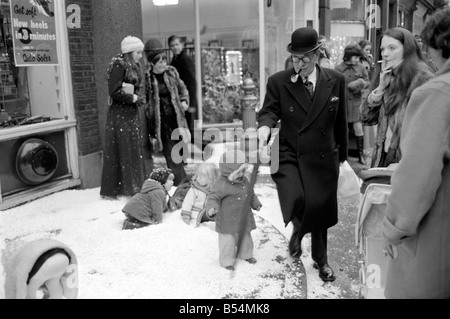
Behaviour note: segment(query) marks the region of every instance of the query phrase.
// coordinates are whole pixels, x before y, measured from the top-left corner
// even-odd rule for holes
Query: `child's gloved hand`
[[[188,226],[190,223],[191,218],[190,214],[187,213],[183,211],[181,214],[183,222],[184,221]]]
[[[210,217],[214,217],[217,213],[216,209],[214,208],[210,208],[207,212],[208,216]]]

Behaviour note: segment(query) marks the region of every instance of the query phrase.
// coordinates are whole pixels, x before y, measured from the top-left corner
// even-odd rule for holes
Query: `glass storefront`
[[[171,56],[167,39],[175,34],[185,38],[186,51],[196,63],[200,64],[197,82],[202,84],[197,96],[201,95],[199,102],[199,118],[205,126],[217,124],[242,122],[241,106],[242,84],[245,79],[251,78],[255,85],[254,93],[261,105],[264,97],[266,81],[269,76],[283,69],[288,55],[285,48],[290,41],[290,35],[295,28],[308,25],[317,28],[318,0],[282,0],[278,1],[250,0],[245,1],[237,0],[222,1],[218,0],[182,0],[176,5],[156,6],[150,1],[142,1],[144,41],[155,37],[165,45],[170,60]],[[201,55],[200,59],[196,58],[196,51]]]
[[[76,123],[70,78],[71,74],[67,41],[65,1],[47,2],[20,0],[1,0],[0,5],[0,155],[0,210],[60,189],[69,188],[80,184],[77,162],[76,137]]]
[[[61,76],[61,67],[57,65],[21,66],[16,66],[13,49],[11,11],[10,0],[2,0],[0,6],[0,99],[1,113],[0,130],[27,124],[40,123],[60,119],[64,119],[67,114],[63,105],[63,90]]]

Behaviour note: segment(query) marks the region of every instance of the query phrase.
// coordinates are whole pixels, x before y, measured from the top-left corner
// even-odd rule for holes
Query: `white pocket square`
[[[334,95],[331,99],[331,102],[334,102],[339,101],[339,97],[335,96]]]

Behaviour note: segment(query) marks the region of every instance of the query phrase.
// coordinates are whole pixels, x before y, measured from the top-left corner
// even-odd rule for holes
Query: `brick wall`
[[[94,29],[92,9],[92,0],[66,0],[66,7],[73,4],[79,5],[81,9],[81,28],[68,29],[69,45],[75,112],[78,123],[78,147],[80,156],[91,154],[102,150],[100,134],[99,115],[99,110],[97,102],[97,89],[95,75],[94,34]]]

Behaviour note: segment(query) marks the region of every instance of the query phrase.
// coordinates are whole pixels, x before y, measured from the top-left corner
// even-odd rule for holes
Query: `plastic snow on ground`
[[[98,188],[89,190],[71,190],[60,192],[19,207],[1,213],[1,218],[2,230],[4,248],[18,241],[26,242],[38,239],[55,239],[67,244],[76,253],[79,264],[79,298],[86,299],[96,298],[109,299],[149,298],[178,299],[188,298],[201,299],[236,298],[254,296],[258,298],[275,299],[282,295],[280,284],[275,277],[272,281],[270,274],[283,272],[282,265],[274,261],[279,253],[279,246],[269,245],[258,247],[262,233],[253,231],[255,246],[255,258],[259,261],[254,265],[239,260],[233,277],[231,272],[219,266],[217,234],[213,229],[214,223],[208,223],[196,228],[187,225],[181,220],[180,211],[164,214],[163,223],[140,229],[121,231],[124,216],[121,210],[126,202],[126,197],[116,201],[105,201],[100,198]],[[0,282],[2,293],[4,276],[0,276]],[[271,210],[270,204],[266,203],[266,210]],[[6,256],[11,253],[4,249]]]

